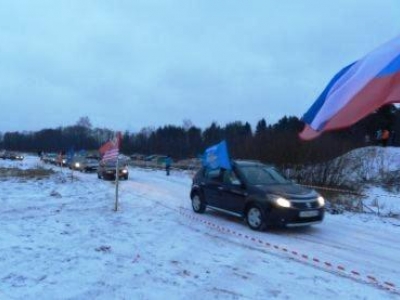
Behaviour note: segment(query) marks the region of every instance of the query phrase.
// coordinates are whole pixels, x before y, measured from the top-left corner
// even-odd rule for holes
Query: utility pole
[[[116,173],[115,182],[116,186],[115,199],[115,209],[113,210],[117,211],[118,209],[118,200],[119,184],[119,160],[117,155],[116,166]]]

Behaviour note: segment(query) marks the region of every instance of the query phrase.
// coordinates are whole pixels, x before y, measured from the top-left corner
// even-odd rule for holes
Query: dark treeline
[[[127,132],[123,133],[121,152],[128,155],[138,153],[147,155],[154,154],[168,154],[177,159],[197,157],[208,147],[226,139],[231,157],[245,159],[254,159],[283,166],[318,162],[336,157],[352,149],[378,143],[375,138],[378,129],[389,129],[392,133],[390,145],[400,146],[400,139],[394,135],[400,132],[400,109],[388,104],[346,130],[329,132],[310,142],[301,141],[298,136],[304,125],[297,117],[284,117],[275,124],[269,124],[263,119],[258,122],[254,128],[247,122],[236,121],[223,126],[213,123],[203,130],[193,125],[187,120],[183,126],[168,125],[157,128],[143,128],[140,132],[134,133]],[[89,150],[97,149],[105,142],[112,138],[114,133],[108,129],[92,128],[88,117],[82,117],[76,125],[51,129],[45,129],[35,132],[7,132],[0,135],[0,148],[16,151],[33,152],[41,151],[48,152],[55,152],[84,149]]]

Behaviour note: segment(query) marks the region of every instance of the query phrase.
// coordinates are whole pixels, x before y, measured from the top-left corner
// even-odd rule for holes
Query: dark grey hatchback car
[[[202,168],[194,176],[190,195],[193,209],[196,213],[202,213],[208,208],[227,213],[245,219],[250,228],[254,230],[263,230],[270,226],[285,226],[289,227],[313,225],[322,222],[324,217],[325,203],[324,198],[315,191],[296,184],[286,179],[272,166],[252,161],[232,161],[232,170],[218,169],[213,170]]]

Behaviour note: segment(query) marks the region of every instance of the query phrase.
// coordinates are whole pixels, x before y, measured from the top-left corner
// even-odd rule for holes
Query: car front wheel
[[[196,193],[192,197],[192,207],[194,212],[199,213],[204,213],[206,206],[204,202],[200,196],[200,195]]]
[[[247,211],[246,216],[246,221],[248,225],[251,229],[261,231],[265,230],[266,226],[266,221],[264,212],[260,207],[256,205],[252,205]]]

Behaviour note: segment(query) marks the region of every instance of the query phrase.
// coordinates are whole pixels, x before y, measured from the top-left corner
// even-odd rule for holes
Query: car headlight
[[[80,167],[80,163],[75,163],[75,167],[78,168]]]
[[[321,196],[320,195],[317,199],[318,202],[320,206],[324,206],[325,204],[325,199]]]
[[[124,169],[123,168],[122,173],[126,174],[127,172],[128,174],[128,170]]]
[[[284,198],[280,197],[276,199],[276,204],[279,206],[287,208],[291,207],[291,202]]]

